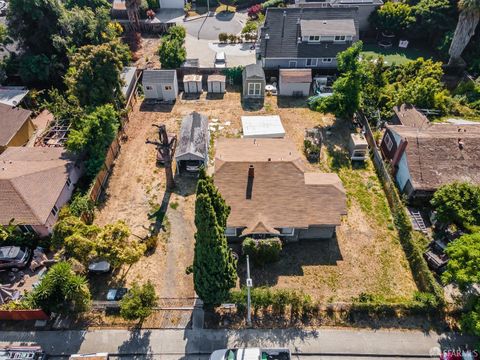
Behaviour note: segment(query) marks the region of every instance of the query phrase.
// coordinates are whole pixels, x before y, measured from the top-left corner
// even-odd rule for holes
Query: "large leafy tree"
[[[457,182],[445,185],[439,188],[435,193],[431,201],[431,204],[435,210],[437,219],[445,224],[453,223],[463,228],[468,228],[472,226],[480,226],[480,186],[475,185],[468,183],[462,183]]]
[[[464,62],[461,57],[463,52],[474,34],[480,19],[480,0],[460,0],[458,4],[459,4],[460,13],[455,31],[449,50],[450,59],[448,64],[452,66],[463,65]]]
[[[388,1],[374,12],[371,14],[370,21],[377,29],[390,33],[397,34],[409,28],[416,20],[411,6],[408,3]]]
[[[156,294],[155,289],[152,283],[149,281],[141,286],[139,286],[136,282],[120,302],[120,315],[127,320],[134,320],[138,319],[143,320],[149,316],[153,312],[153,308],[158,305],[158,298]]]
[[[452,19],[455,14],[455,8],[451,0],[421,0],[414,6],[414,10],[416,21],[413,27],[415,34],[419,37],[428,39],[434,42],[444,35],[444,33],[452,28]]]
[[[228,245],[225,235],[225,226],[230,210],[213,184],[213,180],[202,172],[201,177],[197,186],[197,197],[195,207],[195,223],[197,230],[195,237],[195,247],[193,269],[195,291],[207,306],[214,306],[219,304],[228,299],[229,294],[229,290],[235,286],[237,277],[236,272],[236,262]]]
[[[460,288],[464,289],[473,284],[480,283],[480,233],[476,233],[474,234],[467,234],[462,236],[451,243],[447,246],[446,253],[449,258],[446,271],[442,276],[445,283],[456,283]]]
[[[100,169],[105,160],[106,155],[106,151],[115,137],[119,126],[119,115],[112,105],[108,104],[96,108],[90,113],[81,118],[71,131],[66,145],[69,150],[79,154],[85,154],[85,160],[86,172],[89,177],[94,177]]]
[[[170,69],[174,69],[180,67],[182,63],[186,60],[186,49],[184,44],[186,35],[186,31],[184,27],[178,26],[174,26],[169,29],[167,33],[164,37],[158,51],[162,68]]]
[[[118,107],[122,104],[121,81],[121,71],[130,58],[129,48],[118,40],[114,40],[104,44],[98,45],[87,45],[82,47],[76,52],[70,56],[70,65],[65,78],[65,82],[68,88],[68,93],[76,97],[81,106],[97,106],[107,104],[114,104]]]
[[[87,310],[90,304],[91,298],[87,280],[82,276],[75,274],[70,264],[66,262],[61,262],[52,266],[40,283],[32,292],[28,293],[24,301],[31,308],[40,308],[47,312],[64,313],[79,312]]]

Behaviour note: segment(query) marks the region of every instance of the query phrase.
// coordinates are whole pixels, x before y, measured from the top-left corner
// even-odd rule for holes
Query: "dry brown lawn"
[[[268,97],[262,110],[252,111],[242,108],[239,92],[228,92],[223,99],[207,100],[204,93],[198,100],[178,100],[174,106],[136,104],[127,129],[128,140],[124,145],[117,161],[107,189],[106,200],[97,213],[96,223],[103,224],[120,219],[125,220],[136,236],[143,238],[148,235],[149,228],[157,219],[151,215],[157,213],[163,201],[166,212],[165,231],[161,231],[159,244],[155,253],[143,258],[129,270],[126,276],[127,285],[135,281],[151,280],[155,285],[160,296],[173,298],[194,296],[192,276],[185,274],[185,268],[192,263],[194,241],[193,236],[194,182],[190,180],[177,181],[178,188],[169,199],[165,199],[165,179],[163,169],[156,166],[154,146],[145,144],[145,138],[155,138],[156,134],[151,123],[165,123],[169,132],[178,132],[182,117],[193,111],[207,115],[210,120],[218,119],[219,129],[213,135],[214,139],[220,136],[235,137],[240,135],[241,124],[240,116],[246,114],[280,114],[288,138],[292,139],[302,152],[304,129],[313,126],[332,127],[326,139],[327,146],[323,149],[321,164],[309,165],[311,171],[338,171],[348,192],[348,214],[337,231],[337,237],[329,241],[305,242],[286,245],[281,261],[261,269],[253,269],[254,285],[267,285],[277,288],[288,288],[302,290],[323,301],[347,301],[363,292],[378,295],[390,300],[410,298],[416,289],[407,261],[393,229],[391,217],[385,198],[371,163],[361,169],[352,169],[345,160],[344,147],[349,131],[349,124],[336,122],[332,117],[308,110],[303,99],[286,100],[274,97]],[[107,278],[106,282],[118,281],[119,276],[115,280]],[[238,270],[243,273],[243,264]]]

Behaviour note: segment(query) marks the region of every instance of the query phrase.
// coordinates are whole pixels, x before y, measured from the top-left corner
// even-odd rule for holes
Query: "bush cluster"
[[[226,43],[228,42],[232,44],[237,43],[242,43],[243,40],[241,36],[238,36],[234,34],[222,33],[221,32],[218,36],[219,41],[222,43]]]
[[[282,241],[278,238],[261,239],[259,240],[250,238],[246,238],[242,244],[242,251],[244,255],[248,255],[253,261],[257,265],[262,266],[268,263],[271,263],[279,260],[280,255],[282,248]]]

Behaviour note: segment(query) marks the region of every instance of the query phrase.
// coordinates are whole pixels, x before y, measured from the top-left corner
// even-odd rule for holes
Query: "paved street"
[[[296,355],[303,355],[320,359],[340,358],[344,359],[367,358],[429,358],[431,354],[436,354],[441,349],[452,349],[475,343],[475,339],[451,334],[440,335],[418,331],[407,331],[327,329],[305,331],[299,330],[244,330],[238,331],[216,330],[145,330],[133,332],[125,330],[63,331],[17,332],[0,332],[0,345],[36,343],[42,346],[49,355],[62,356],[74,353],[108,352],[123,357],[150,358],[175,359],[184,358],[203,359],[214,350],[223,348],[256,346],[271,347],[287,347]]]

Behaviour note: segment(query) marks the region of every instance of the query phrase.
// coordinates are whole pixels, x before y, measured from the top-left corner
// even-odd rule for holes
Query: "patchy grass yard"
[[[366,57],[371,56],[376,58],[383,55],[386,65],[390,65],[394,64],[401,65],[413,60],[415,60],[420,57],[427,59],[434,58],[433,54],[429,53],[424,49],[419,49],[411,48],[403,49],[398,47],[398,40],[392,47],[387,49],[383,48],[378,45],[374,44],[365,44],[363,48],[362,56]]]
[[[337,171],[348,193],[348,214],[337,231],[337,237],[327,241],[304,242],[286,245],[280,262],[253,270],[252,275],[256,287],[263,284],[278,288],[288,288],[302,290],[323,301],[347,301],[363,292],[378,295],[390,300],[410,298],[416,289],[407,262],[392,226],[391,216],[385,198],[370,161],[365,168],[356,169],[351,167],[346,157],[345,146],[350,131],[348,123],[337,122],[330,116],[311,111],[305,105],[305,100],[267,97],[265,105],[261,110],[243,109],[238,92],[229,92],[221,99],[207,99],[205,94],[194,100],[179,99],[174,106],[135,104],[127,130],[128,140],[123,147],[109,182],[105,200],[98,212],[96,222],[102,224],[123,218],[138,238],[147,238],[152,229],[159,229],[157,251],[144,257],[128,271],[123,280],[120,274],[101,281],[98,285],[99,290],[111,285],[150,280],[155,284],[158,294],[165,298],[194,297],[192,275],[185,275],[185,268],[192,263],[194,242],[194,197],[195,181],[191,179],[177,178],[177,189],[171,194],[166,194],[164,169],[155,165],[155,147],[145,144],[145,138],[155,138],[156,134],[152,123],[166,123],[168,132],[178,133],[182,117],[195,110],[208,116],[211,121],[217,119],[218,126],[212,137],[239,137],[241,132],[241,114],[280,114],[288,138],[294,142],[302,153],[304,129],[318,125],[323,127],[327,146],[323,147],[321,164],[307,165],[313,171]],[[239,271],[243,282],[244,265],[240,265]],[[100,298],[104,295],[103,290],[96,293]],[[327,126],[331,135],[325,135]]]

